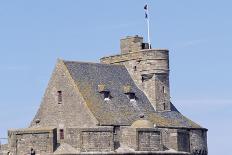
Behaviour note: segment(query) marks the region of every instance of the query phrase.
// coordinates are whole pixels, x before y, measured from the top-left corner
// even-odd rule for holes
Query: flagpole
[[[149,49],[151,49],[151,45],[150,34],[150,26],[149,13],[149,9],[147,4],[145,5],[146,9],[145,7],[146,14],[147,28],[147,35],[148,39]]]
[[[148,18],[147,19],[147,27],[148,39],[149,49],[151,49],[151,45],[150,36],[150,26],[149,13],[147,9]]]

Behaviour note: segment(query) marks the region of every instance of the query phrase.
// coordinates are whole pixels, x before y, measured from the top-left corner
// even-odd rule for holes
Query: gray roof
[[[136,120],[140,119],[140,115],[144,115],[144,119],[150,120],[154,123],[161,126],[170,126],[183,127],[200,128],[200,126],[184,117],[176,110],[169,112],[158,113],[154,109],[146,96],[135,84],[133,80],[130,76],[126,68],[122,65],[117,65],[94,63],[87,63],[71,61],[63,61],[80,91],[80,92],[85,100],[88,107],[101,125],[130,125]],[[109,92],[112,97],[109,101],[104,101],[104,97],[97,87],[100,85],[104,85]],[[124,92],[123,87],[130,85],[131,92],[135,93],[136,98],[136,102],[130,102],[128,96]]]

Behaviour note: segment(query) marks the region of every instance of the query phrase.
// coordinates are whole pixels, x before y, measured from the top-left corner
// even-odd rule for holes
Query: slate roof
[[[126,68],[122,65],[118,65],[94,63],[89,63],[70,61],[63,61],[73,79],[78,87],[80,92],[85,100],[88,107],[96,118],[100,123],[100,125],[131,125],[135,121],[139,119],[141,115],[144,115],[144,119],[150,120],[158,126],[169,126],[178,127],[197,128],[201,128],[200,126],[193,122],[188,119],[182,115],[176,110],[169,112],[164,112],[160,113],[155,111],[145,94],[136,86],[133,80],[130,76]],[[109,92],[112,98],[108,101],[104,101],[104,96],[98,89],[98,85],[104,85]],[[128,96],[124,92],[123,88],[129,85],[132,93],[134,91],[136,98],[136,102],[130,102]]]

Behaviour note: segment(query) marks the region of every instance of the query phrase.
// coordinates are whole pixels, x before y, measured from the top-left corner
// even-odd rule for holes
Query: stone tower
[[[143,90],[149,99],[153,106],[156,111],[168,111],[171,109],[170,102],[169,74],[169,51],[165,49],[149,49],[148,43],[143,43],[143,38],[137,35],[135,36],[130,36],[125,38],[120,41],[121,54],[119,55],[104,57],[101,59],[101,63],[114,64],[121,64],[125,65],[128,71],[138,87]]]

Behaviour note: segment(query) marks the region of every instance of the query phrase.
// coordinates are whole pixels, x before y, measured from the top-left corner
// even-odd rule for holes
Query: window
[[[60,139],[64,139],[64,130],[62,129],[60,129]]]
[[[152,78],[154,74],[144,74],[140,76],[142,77],[141,78],[142,82],[147,81],[151,79],[152,79]]]
[[[130,101],[136,101],[136,98],[135,93],[128,93],[128,98],[129,96]]]
[[[134,71],[137,71],[137,66],[135,66],[133,67]]]
[[[167,93],[164,85],[162,88],[162,91],[165,95]]]
[[[143,83],[145,79],[142,75],[141,81],[142,79],[142,83]]]
[[[167,104],[163,103],[163,110],[166,110],[166,105]]]
[[[104,91],[104,99],[105,101],[109,101],[111,97],[110,94],[110,92],[108,91]]]
[[[61,104],[62,102],[62,91],[57,91],[58,100],[58,104]]]

